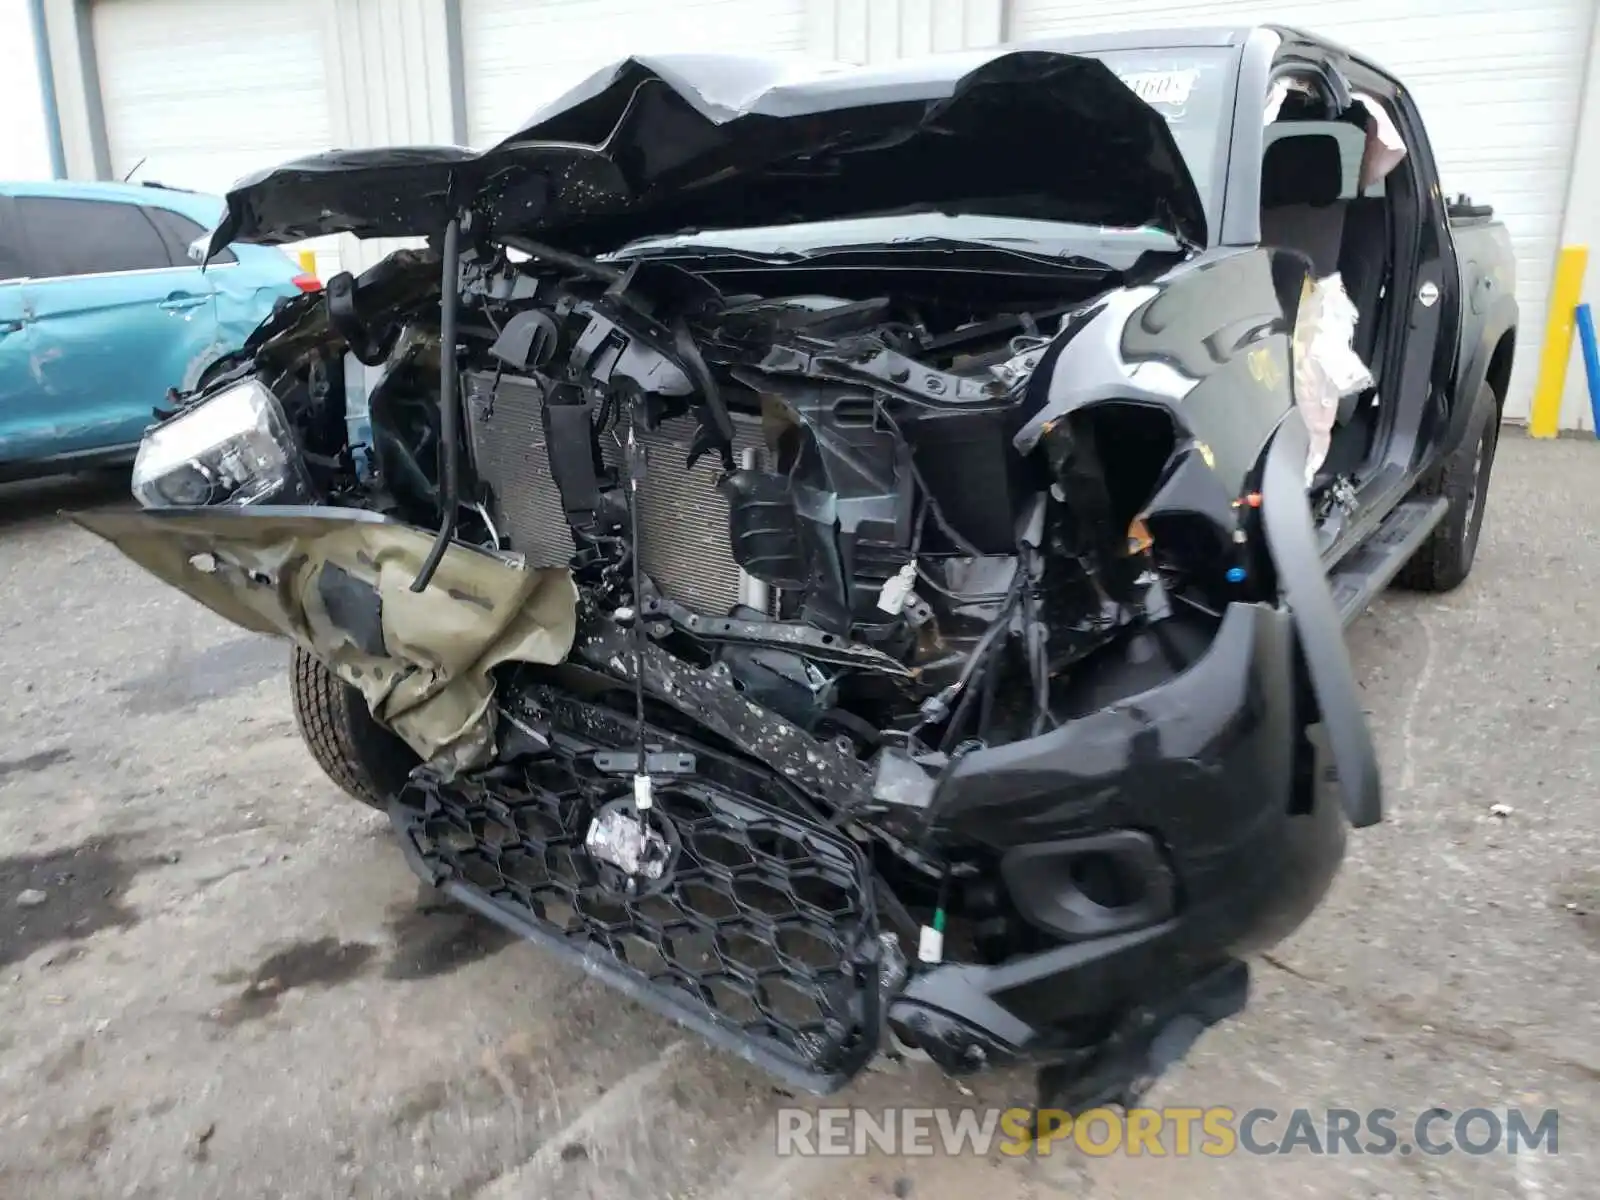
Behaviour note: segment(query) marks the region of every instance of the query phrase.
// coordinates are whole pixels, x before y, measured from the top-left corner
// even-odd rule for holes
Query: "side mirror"
[[[210,242],[210,234],[206,234],[190,243],[187,249],[188,258],[195,263],[203,265],[207,259]]]

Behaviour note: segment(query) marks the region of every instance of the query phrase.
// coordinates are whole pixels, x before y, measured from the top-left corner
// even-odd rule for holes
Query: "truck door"
[[[1411,467],[1428,421],[1445,421],[1451,401],[1448,386],[1459,329],[1459,272],[1436,167],[1419,117],[1409,98],[1384,76],[1352,62],[1347,69],[1355,102],[1371,113],[1366,164],[1370,175],[1373,160],[1386,157],[1373,126],[1387,125],[1387,136],[1398,139],[1398,157],[1379,181],[1366,185],[1366,195],[1381,194],[1390,232],[1391,259],[1377,318],[1383,323],[1377,348],[1384,411],[1378,426],[1379,447],[1391,467]]]

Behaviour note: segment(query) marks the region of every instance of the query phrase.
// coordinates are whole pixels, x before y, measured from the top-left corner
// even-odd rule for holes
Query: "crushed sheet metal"
[[[682,662],[648,640],[641,649],[640,659],[645,689],[718,735],[748,750],[810,796],[844,810],[871,802],[871,779],[849,751],[818,739],[746,698],[727,680]],[[630,684],[635,680],[634,647],[626,632],[612,623],[589,614],[574,648],[575,657]]]
[[[374,715],[438,768],[450,773],[489,761],[495,751],[492,667],[510,660],[553,665],[566,657],[575,636],[577,591],[566,569],[529,569],[459,543],[450,546],[431,585],[419,595],[409,589],[434,533],[355,509],[259,507],[68,514],[77,524],[108,541],[152,574],[191,596],[219,615],[253,632],[290,637],[363,693]]]
[[[1208,244],[1205,206],[1168,122],[1099,60],[1050,49],[1001,46],[857,68],[798,63],[784,56],[665,54],[627,58],[602,68],[536,113],[526,125],[482,153],[458,147],[398,146],[327,151],[255,172],[234,184],[210,243],[211,256],[234,241],[281,244],[340,232],[364,238],[437,234],[459,205],[468,206],[495,238],[527,237],[577,253],[604,253],[639,238],[694,228],[750,227],[904,211],[981,212],[1130,228],[1153,224],[1192,248]]]

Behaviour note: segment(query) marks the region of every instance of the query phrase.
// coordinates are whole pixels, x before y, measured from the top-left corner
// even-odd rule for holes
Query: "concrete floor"
[[[1600,446],[1579,440],[1536,444],[1509,433],[1503,444],[1477,567],[1469,585],[1446,597],[1392,594],[1354,629],[1351,645],[1383,756],[1390,818],[1356,836],[1331,900],[1258,971],[1250,1011],[1211,1034],[1151,1097],[1158,1104],[1397,1109],[1405,1120],[1430,1106],[1559,1108],[1559,1155],[1162,1158],[776,1160],[772,1111],[786,1101],[765,1078],[492,929],[420,894],[378,817],[341,798],[302,752],[289,715],[281,647],[226,626],[52,514],[58,508],[117,502],[115,486],[38,486],[0,490],[0,690],[0,1197],[455,1197],[854,1196],[1301,1197],[1595,1197],[1600,1116]],[[925,1067],[868,1074],[845,1097],[870,1105],[974,1103]],[[1027,1102],[1028,1080],[1005,1074],[975,1084],[981,1102]]]

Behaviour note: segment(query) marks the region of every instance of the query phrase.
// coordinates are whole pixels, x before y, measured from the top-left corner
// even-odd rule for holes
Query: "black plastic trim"
[[[1022,917],[1042,930],[1072,941],[1128,931],[1169,918],[1174,914],[1176,890],[1175,879],[1154,838],[1138,830],[1116,830],[1102,834],[1013,847],[1002,857],[1000,871],[1007,890]],[[1136,882],[1139,898],[1125,905],[1107,906],[1088,894],[1072,876],[1073,861],[1092,857],[1108,860],[1122,880]]]
[[[1291,410],[1280,425],[1267,452],[1262,489],[1262,524],[1278,577],[1280,591],[1290,611],[1337,770],[1345,813],[1354,827],[1367,827],[1382,821],[1382,788],[1377,756],[1343,638],[1344,624],[1325,574],[1305,490],[1304,467],[1310,443],[1300,414]]]
[[[27,458],[0,462],[0,483],[17,482],[59,475],[69,475],[90,471],[130,465],[138,454],[139,442],[105,448],[74,452],[37,458]]]
[[[514,934],[550,952],[655,1013],[681,1025],[718,1047],[764,1070],[789,1085],[816,1095],[827,1095],[845,1086],[877,1051],[882,1021],[880,986],[881,962],[876,939],[868,936],[853,963],[865,975],[856,981],[863,1005],[860,1040],[832,1071],[808,1070],[792,1056],[765,1047],[761,1041],[721,1023],[704,1008],[676,998],[672,990],[657,986],[624,966],[596,941],[569,939],[553,928],[523,916],[520,910],[449,874],[445,867],[431,863],[418,846],[414,833],[418,817],[402,794],[390,801],[389,815],[407,864],[420,879]],[[863,885],[859,894],[871,921],[871,889]],[[858,861],[857,868],[865,879],[865,866]]]
[[[840,1090],[855,1074],[856,1069],[825,1073],[806,1072],[786,1057],[764,1051],[758,1044],[737,1035],[691,1008],[675,1003],[670,994],[649,986],[614,966],[612,960],[588,951],[514,915],[465,885],[448,881],[441,888],[448,895],[497,924],[575,966],[653,1012],[691,1030],[716,1047],[733,1054],[794,1087],[821,1096]],[[414,854],[408,847],[408,860]]]

